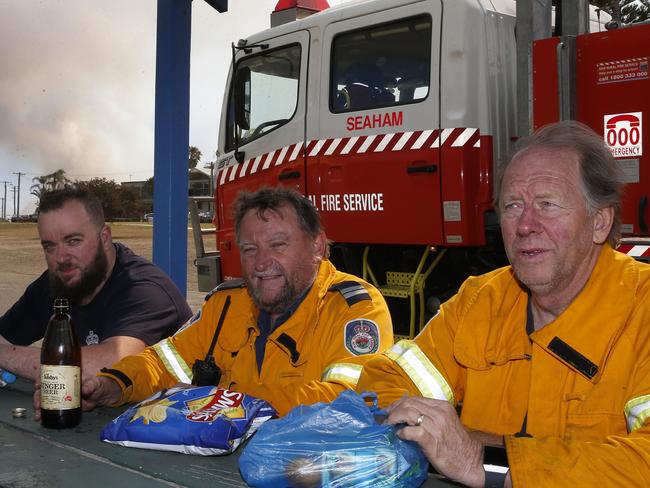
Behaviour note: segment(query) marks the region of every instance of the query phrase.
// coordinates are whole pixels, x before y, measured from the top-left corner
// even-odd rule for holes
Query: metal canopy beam
[[[187,233],[189,118],[190,74],[191,6],[191,0],[157,0],[157,35],[156,56],[154,156],[154,210],[153,261],[166,272],[184,295],[187,288]]]
[[[167,273],[184,295],[187,289],[188,158],[189,134],[191,19],[192,0],[157,0],[157,24],[154,149],[154,210],[153,261]],[[205,0],[208,4],[220,12],[227,12],[228,0]]]

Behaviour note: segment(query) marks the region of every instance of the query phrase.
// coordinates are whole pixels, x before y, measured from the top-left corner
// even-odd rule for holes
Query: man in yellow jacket
[[[444,304],[415,341],[402,341],[364,366],[357,390],[377,390],[381,404],[390,405],[388,422],[407,425],[398,434],[419,443],[436,470],[467,486],[551,487],[555,486],[650,486],[650,362],[650,267],[614,250],[619,237],[621,180],[620,170],[600,137],[584,126],[570,121],[545,127],[525,141],[497,175],[496,206],[499,212],[505,247],[511,266],[468,279],[454,297]],[[484,464],[484,448],[487,443],[504,444],[510,469],[506,474]]]
[[[392,324],[386,303],[377,289],[357,277],[337,271],[327,258],[327,243],[317,211],[310,201],[295,191],[282,188],[265,189],[240,195],[235,204],[235,231],[241,259],[243,279],[225,282],[210,294],[199,312],[173,336],[158,343],[136,356],[127,357],[84,384],[85,408],[98,404],[111,405],[140,400],[163,388],[192,381],[194,363],[210,354],[221,371],[218,385],[265,399],[283,415],[296,405],[333,400],[342,390],[356,386],[365,355],[382,351],[393,345]]]

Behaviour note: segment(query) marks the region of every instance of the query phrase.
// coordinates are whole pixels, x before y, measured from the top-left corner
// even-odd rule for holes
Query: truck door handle
[[[295,170],[297,171],[291,171],[279,174],[278,178],[281,182],[282,181],[290,179],[296,179],[300,177],[301,175],[300,171]]]
[[[406,169],[408,174],[421,173],[433,173],[437,171],[437,165],[433,164],[429,165],[419,166],[410,166]]]

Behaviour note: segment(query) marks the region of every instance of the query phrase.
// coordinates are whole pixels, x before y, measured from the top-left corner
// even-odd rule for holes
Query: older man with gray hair
[[[365,365],[357,389],[378,391],[381,405],[390,405],[388,422],[407,425],[397,435],[418,442],[437,471],[466,486],[647,486],[650,476],[650,267],[614,250],[619,236],[621,181],[620,169],[599,136],[585,126],[572,121],[549,125],[525,140],[497,174],[496,199],[506,251],[511,265],[467,280],[414,341],[403,341]],[[489,444],[504,444],[510,471],[488,465]]]

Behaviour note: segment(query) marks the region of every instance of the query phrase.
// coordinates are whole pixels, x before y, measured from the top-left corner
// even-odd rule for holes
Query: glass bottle
[[[41,349],[41,422],[44,427],[58,429],[75,427],[81,422],[81,348],[75,332],[69,313],[68,299],[54,299],[54,312],[49,321]]]

